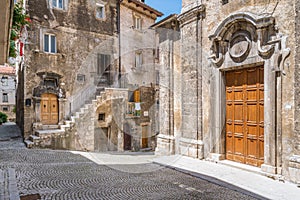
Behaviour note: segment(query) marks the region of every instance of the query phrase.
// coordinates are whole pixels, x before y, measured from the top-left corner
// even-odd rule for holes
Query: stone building
[[[0,98],[0,112],[4,113],[8,116],[8,120],[10,121],[14,121],[15,119],[15,107],[16,87],[16,79],[15,68],[10,66],[0,66],[0,91],[1,89]]]
[[[147,73],[146,77],[152,77],[152,72],[139,74],[131,77],[127,68],[129,62],[135,61],[134,55],[131,61],[129,54],[123,52],[122,45],[126,45],[126,40],[133,39],[137,41],[143,40],[142,27],[134,27],[133,19],[127,17],[129,11],[132,18],[134,8],[141,19],[139,26],[143,25],[146,27],[155,21],[156,17],[162,14],[146,5],[143,1],[134,0],[130,1],[93,0],[81,1],[77,0],[67,1],[49,0],[37,1],[27,1],[28,13],[32,21],[28,34],[25,49],[26,60],[25,67],[19,70],[19,82],[24,84],[19,86],[18,101],[18,113],[25,117],[23,121],[19,119],[18,123],[22,128],[28,147],[35,146],[59,149],[70,149],[96,151],[116,150],[121,151],[132,148],[134,142],[142,143],[142,138],[139,134],[135,139],[126,140],[132,133],[125,134],[124,128],[130,127],[134,130],[139,129],[142,122],[152,125],[149,118],[137,116],[145,110],[150,114],[148,102],[153,102],[151,84],[154,80],[150,79],[143,84],[140,83],[143,78],[137,78]],[[133,108],[128,120],[129,102],[139,105],[141,109]],[[132,29],[137,29],[138,33],[134,36],[128,34]],[[120,25],[126,22],[132,25],[123,27]],[[153,60],[146,62],[153,64],[149,67],[154,67]],[[142,103],[144,96],[147,97],[144,104]],[[140,66],[144,63],[141,59]],[[145,55],[145,61],[149,59]]]
[[[150,7],[142,1],[134,0],[122,0],[120,7],[120,46],[121,64],[120,62],[122,76],[121,83],[122,87],[127,88],[129,93],[127,107],[125,115],[124,128],[124,146],[126,150],[137,150],[141,148],[149,148],[154,145],[156,140],[155,136],[156,132],[155,125],[156,108],[155,103],[155,96],[157,96],[155,88],[156,84],[156,78],[157,72],[155,66],[155,31],[149,27],[155,23],[156,18],[162,16],[162,13]]]
[[[300,132],[299,123],[300,116],[299,111],[299,48],[297,43],[299,35],[299,21],[298,10],[300,5],[299,1],[265,1],[261,0],[249,1],[224,1],[182,0],[182,12],[177,16],[173,16],[154,25],[160,38],[159,49],[167,49],[160,56],[160,68],[165,70],[160,78],[164,85],[168,85],[168,90],[163,91],[165,95],[160,92],[160,120],[168,121],[160,127],[156,152],[160,154],[179,154],[201,159],[207,159],[217,161],[225,159],[231,161],[259,167],[260,171],[274,177],[282,176],[286,179],[295,182],[300,182],[300,159],[299,136]],[[166,37],[158,31],[162,28],[179,29]],[[175,37],[179,33],[180,39]]]
[[[0,64],[2,65],[7,62],[7,60],[9,53],[9,47],[10,43],[9,43],[11,24],[12,23],[13,9],[14,1],[12,0],[4,0],[0,2],[0,29],[2,32],[2,34],[0,34]]]
[[[25,83],[20,86],[18,113],[24,116],[24,121],[19,122],[25,138],[37,139],[36,136],[48,138],[49,142],[44,146],[53,145],[54,141],[60,137],[65,138],[72,137],[65,135],[64,128],[69,128],[70,134],[77,131],[76,126],[72,131],[70,124],[65,121],[70,121],[72,116],[83,107],[87,101],[94,99],[98,88],[113,85],[115,75],[116,65],[110,65],[112,61],[118,57],[117,50],[117,13],[116,11],[117,5],[116,1],[69,1],[65,0],[61,1],[54,0],[48,1],[27,1],[28,13],[32,21],[32,25],[28,28],[28,37],[26,42],[25,51],[26,59],[24,68],[20,69],[19,83]],[[78,144],[86,143],[85,149],[93,149],[94,145],[93,141],[94,135],[93,131],[89,132],[86,131],[78,133],[76,142],[72,139],[61,140],[55,144],[57,148],[77,148]],[[111,73],[103,73],[110,66]],[[54,139],[51,135],[60,135]],[[69,127],[63,127],[67,124]]]

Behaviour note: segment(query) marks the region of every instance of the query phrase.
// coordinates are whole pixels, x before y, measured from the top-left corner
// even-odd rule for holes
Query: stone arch
[[[252,13],[247,12],[235,13],[230,15],[218,25],[213,34],[208,37],[212,42],[210,59],[215,66],[220,67],[224,61],[226,53],[230,52],[230,57],[236,62],[241,62],[245,60],[251,48],[257,49],[258,53],[263,59],[270,58],[274,51],[275,43],[278,43],[277,32],[275,25],[275,20],[272,16],[268,15],[256,15]],[[244,53],[240,54],[240,53],[234,55],[234,51],[229,50],[235,47],[233,46],[242,40],[249,44],[245,46],[248,48],[243,49]]]

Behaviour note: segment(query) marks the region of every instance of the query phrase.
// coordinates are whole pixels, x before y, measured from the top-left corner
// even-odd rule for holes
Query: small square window
[[[100,113],[98,117],[98,120],[101,121],[105,121],[105,113]]]
[[[9,107],[5,106],[1,108],[3,109],[2,110],[6,112],[9,111]]]
[[[44,34],[44,52],[51,53],[56,53],[56,36],[51,34]]]
[[[81,74],[78,74],[77,77],[77,81],[80,82],[84,82],[85,80],[85,75]]]
[[[97,3],[96,12],[96,18],[100,19],[104,19],[105,17],[105,7],[102,5],[98,5]]]

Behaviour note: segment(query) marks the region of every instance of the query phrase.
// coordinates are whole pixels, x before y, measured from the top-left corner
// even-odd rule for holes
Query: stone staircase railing
[[[77,94],[72,96],[70,99],[71,108],[71,113],[75,113],[76,112],[87,103],[85,102],[93,98],[94,100],[95,96],[94,98],[96,91],[96,86],[93,84],[91,84],[81,89]]]

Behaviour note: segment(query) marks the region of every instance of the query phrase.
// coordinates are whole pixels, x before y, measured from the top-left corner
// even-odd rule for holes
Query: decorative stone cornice
[[[225,54],[228,52],[232,60],[239,63],[243,62],[248,56],[250,51],[253,44],[257,43],[257,50],[258,55],[264,59],[270,58],[274,53],[276,43],[280,43],[282,39],[276,38],[277,30],[275,26],[275,19],[270,15],[256,15],[252,13],[246,12],[239,13],[235,13],[230,15],[223,21],[217,26],[213,34],[208,37],[212,41],[211,54],[209,58],[216,67],[220,67],[224,61]],[[288,55],[287,50],[285,53],[284,51],[285,59]],[[269,37],[264,39],[263,35],[267,35]]]
[[[213,34],[209,36],[209,39],[213,41],[214,40],[218,38],[222,38],[225,36],[224,35],[232,24],[240,22],[246,22],[251,24],[257,29],[261,29],[275,24],[275,18],[269,15],[256,15],[252,13],[248,12],[242,12],[240,13],[235,13],[230,15],[223,21],[218,26],[215,30]]]
[[[198,20],[196,19],[200,16],[198,15],[203,16],[203,14],[205,11],[205,6],[203,5],[199,5],[195,7],[194,7],[191,9],[183,13],[178,16],[178,21],[180,22],[180,26],[182,27],[187,24],[191,23],[193,21]]]

